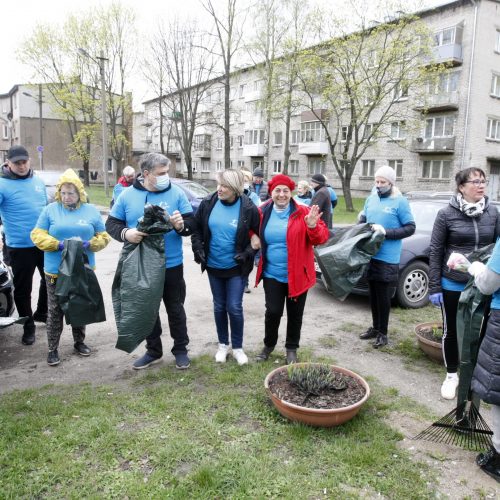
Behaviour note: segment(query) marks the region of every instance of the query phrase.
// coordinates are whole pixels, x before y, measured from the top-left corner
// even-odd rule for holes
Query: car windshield
[[[182,183],[183,187],[188,190],[192,192],[197,198],[203,198],[209,194],[210,194],[210,191],[200,184],[192,182],[184,182],[186,183]]]
[[[438,203],[430,201],[416,201],[410,200],[410,205],[413,215],[415,219],[416,226],[420,232],[421,231],[431,232],[434,224],[435,219],[439,210],[446,205],[443,203]]]

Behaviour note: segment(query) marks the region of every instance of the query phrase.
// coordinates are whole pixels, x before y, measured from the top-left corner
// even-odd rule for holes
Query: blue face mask
[[[376,187],[377,193],[379,196],[382,196],[390,192],[392,185],[389,184],[389,185],[384,186]]]
[[[156,176],[156,187],[158,190],[162,190],[167,189],[170,184],[169,174],[165,174],[160,176]]]

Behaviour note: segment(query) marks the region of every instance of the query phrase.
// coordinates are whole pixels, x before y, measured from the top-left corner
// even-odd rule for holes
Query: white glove
[[[385,236],[386,234],[386,232],[383,226],[379,224],[372,224],[371,227],[372,231],[381,233],[382,234]]]
[[[484,272],[486,268],[486,265],[481,262],[477,261],[475,261],[470,265],[468,269],[468,273],[472,275],[474,277],[476,277]]]

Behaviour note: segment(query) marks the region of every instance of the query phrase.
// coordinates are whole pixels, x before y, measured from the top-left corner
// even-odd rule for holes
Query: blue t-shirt
[[[93,238],[96,233],[105,231],[105,227],[100,214],[95,206],[87,203],[83,203],[75,210],[67,210],[60,202],[53,202],[44,208],[35,227],[48,231],[48,234],[60,241],[76,237],[84,241],[88,241]],[[44,252],[44,271],[51,274],[58,274],[62,251],[55,251],[53,252]],[[88,257],[90,266],[95,268],[95,254],[89,248],[84,251]]]
[[[496,273],[500,275],[500,238],[498,238],[489,261],[487,263],[487,267]],[[491,305],[491,309],[500,309],[500,288],[493,293],[492,298]]]
[[[261,202],[259,197],[255,192],[251,191],[249,191],[247,195],[254,204],[255,205],[258,207],[259,207]]]
[[[167,190],[159,192],[153,192],[132,187],[123,190],[113,206],[111,210],[110,215],[125,222],[128,228],[136,228],[139,220],[144,214],[144,207],[148,203],[162,207],[171,215],[176,209],[182,214],[192,213],[192,208],[184,192],[178,187],[171,183]],[[165,243],[166,269],[183,264],[182,238],[174,229],[165,235]]]
[[[330,198],[331,202],[333,202],[337,200],[337,196],[334,190],[331,186],[327,186],[330,194]],[[334,211],[333,204],[331,209],[332,215]]]
[[[394,229],[415,221],[414,220],[408,201],[404,196],[390,196],[381,198],[375,193],[369,196],[365,202],[364,209],[364,213],[366,217],[366,221],[371,224],[380,224],[386,229]],[[391,240],[385,239],[377,253],[373,258],[390,264],[399,264],[402,245],[402,240]]]
[[[464,290],[467,283],[463,283],[452,280],[443,276],[441,279],[441,285],[442,289],[450,291],[460,291],[460,292]]]
[[[114,188],[113,190],[113,194],[112,198],[114,202],[115,203],[122,191],[128,188],[119,183],[117,183]]]
[[[36,175],[25,179],[14,179],[0,178],[0,214],[4,228],[7,245],[14,248],[23,248],[34,247],[30,234],[35,227],[39,216],[42,211],[47,204],[47,198],[45,185],[42,179]]]
[[[235,254],[236,236],[241,204],[241,199],[239,198],[232,205],[223,204],[219,199],[215,204],[210,214],[208,222],[211,235],[207,265],[212,268],[217,269],[230,269],[236,266],[237,264],[234,258]]]
[[[290,204],[284,212],[278,212],[273,208],[264,232],[264,237],[267,247],[264,273],[264,277],[271,278],[284,283],[288,283],[288,253],[286,239],[288,224],[291,209]]]
[[[298,195],[297,195],[292,198],[296,201],[296,202],[303,205],[310,206],[312,199],[313,198],[302,198]]]

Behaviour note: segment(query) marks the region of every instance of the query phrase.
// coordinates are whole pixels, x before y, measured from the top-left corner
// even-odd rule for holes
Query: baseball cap
[[[25,160],[25,161],[29,160],[29,155],[27,150],[22,146],[18,145],[14,145],[9,149],[7,155],[7,159],[13,163]]]

